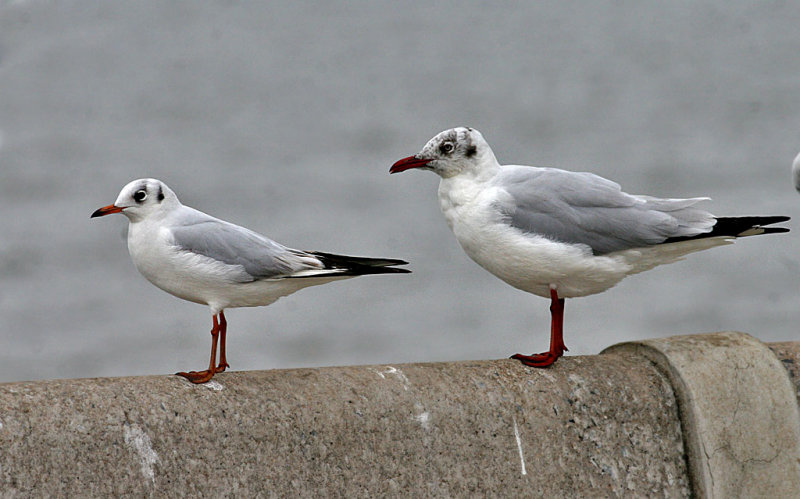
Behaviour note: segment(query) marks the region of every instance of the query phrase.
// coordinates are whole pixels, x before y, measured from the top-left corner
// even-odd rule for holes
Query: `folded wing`
[[[691,238],[711,231],[716,221],[713,215],[693,206],[709,198],[667,199],[633,195],[622,192],[618,184],[593,174],[572,172],[551,168],[538,168],[522,166],[506,166],[496,180],[496,186],[500,191],[500,201],[497,207],[512,226],[525,232],[533,233],[556,241],[587,246],[596,256],[631,248],[660,244],[674,238]]]
[[[211,219],[172,228],[174,244],[182,250],[207,257],[215,262],[236,268],[240,272],[230,273],[232,280],[239,282],[247,282],[263,279],[271,279],[290,276],[294,273],[311,270],[323,269],[324,265],[319,259],[307,253],[289,248],[245,228],[215,219]]]
[[[250,230],[206,215],[195,211],[194,216],[185,218],[185,224],[171,228],[174,243],[180,250],[205,257],[211,265],[226,266],[225,273],[233,282],[250,282],[263,279],[302,278],[348,276],[385,273],[407,273],[411,271],[392,267],[407,264],[404,260],[357,257],[312,251],[305,251],[289,248]]]

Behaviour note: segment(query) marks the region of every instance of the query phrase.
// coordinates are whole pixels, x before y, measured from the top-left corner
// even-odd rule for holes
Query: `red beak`
[[[390,174],[402,172],[409,169],[426,167],[425,166],[432,160],[419,158],[415,156],[410,156],[397,161],[393,164],[389,170]]]
[[[119,213],[123,211],[124,207],[118,207],[112,204],[107,206],[100,208],[93,212],[90,218],[93,218],[115,213]]]

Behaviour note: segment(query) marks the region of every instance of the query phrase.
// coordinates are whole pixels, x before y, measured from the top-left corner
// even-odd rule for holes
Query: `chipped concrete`
[[[798,348],[798,342],[780,342],[778,343],[772,343],[768,344],[769,347],[781,361],[788,372],[789,376],[795,387],[799,407],[800,405],[800,348]]]
[[[788,356],[779,359],[766,345],[744,333],[727,332],[703,335],[681,336],[616,345],[604,351],[612,354],[633,353],[652,360],[670,379],[678,399],[692,480],[693,494],[697,497],[797,497],[800,492],[800,414],[796,389],[786,368],[795,362]],[[783,343],[783,350],[800,355],[800,344],[794,343],[794,349]]]
[[[386,366],[381,370],[373,369],[382,379],[387,379],[386,375],[390,375],[392,376],[402,383],[403,388],[408,391],[409,387],[409,380],[402,371],[392,366]]]
[[[530,369],[510,360],[219,373],[213,380],[225,389],[190,384],[175,376],[62,380],[0,384],[0,449],[0,489],[8,496],[98,497],[195,496],[213,497],[438,496],[605,497],[609,496],[686,497],[691,493],[674,393],[666,377],[647,359],[637,355],[615,354],[589,357],[566,357],[547,370]]]
[[[524,454],[522,446],[522,441],[520,435],[516,418],[512,416],[512,419],[514,427],[514,432],[517,445],[519,453],[521,469],[521,474],[526,475],[527,473],[525,465]]]
[[[123,424],[124,443],[132,448],[139,457],[141,465],[141,474],[155,485],[155,477],[154,466],[159,460],[157,453],[153,450],[150,438],[141,428],[135,425]]]
[[[412,417],[420,424],[422,428],[426,430],[430,429],[430,413],[424,409],[421,403],[415,401],[415,407],[417,414]]]
[[[224,386],[218,382],[214,380],[209,381],[209,382],[202,384],[202,386],[211,390],[218,391],[224,390]],[[186,383],[189,383],[188,379]]]

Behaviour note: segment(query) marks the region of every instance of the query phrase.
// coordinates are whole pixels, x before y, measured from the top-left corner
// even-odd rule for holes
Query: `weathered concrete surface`
[[[795,387],[799,407],[800,405],[800,342],[778,342],[768,344],[769,347],[782,362],[785,368],[786,368]]]
[[[591,357],[567,357],[546,371],[527,368],[512,360],[223,373],[208,385],[193,385],[175,376],[51,381],[0,385],[0,489],[3,497],[81,497],[156,496],[257,497],[378,496],[685,497],[690,493],[675,397],[667,379],[644,357],[622,353]]]
[[[650,359],[669,377],[678,399],[694,495],[698,497],[755,497],[788,498],[800,497],[800,414],[796,390],[783,363],[766,345],[745,333],[727,332],[702,335],[681,336],[615,345],[605,351],[611,353],[635,353]],[[784,344],[784,352],[800,353],[800,348]]]

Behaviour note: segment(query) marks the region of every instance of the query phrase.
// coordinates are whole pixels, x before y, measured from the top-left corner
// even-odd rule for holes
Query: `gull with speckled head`
[[[549,367],[567,350],[563,338],[563,315],[565,298],[581,297],[606,291],[628,276],[676,261],[690,253],[730,243],[738,237],[785,232],[786,228],[764,226],[788,220],[786,216],[717,217],[695,206],[709,198],[667,199],[624,193],[618,184],[590,173],[517,165],[501,165],[480,132],[472,128],[459,127],[444,131],[432,138],[418,154],[397,161],[390,169],[391,174],[413,169],[431,170],[441,177],[438,193],[440,207],[448,224],[465,252],[479,265],[514,287],[551,300],[551,335],[549,351],[539,354],[511,356],[532,367]]]
[[[208,306],[212,314],[212,340],[210,364],[208,370],[176,373],[194,383],[204,383],[229,366],[226,359],[226,336],[227,322],[223,311],[227,308],[265,306],[302,288],[369,274],[407,273],[411,271],[393,266],[407,264],[402,260],[345,256],[323,252],[297,250],[282,245],[248,229],[221,220],[181,204],[174,192],[158,179],[145,178],[132,181],[123,188],[115,202],[93,212],[92,218],[120,212],[129,219],[128,250],[138,271],[154,285],[179,298]],[[219,342],[219,363],[215,362]]]

